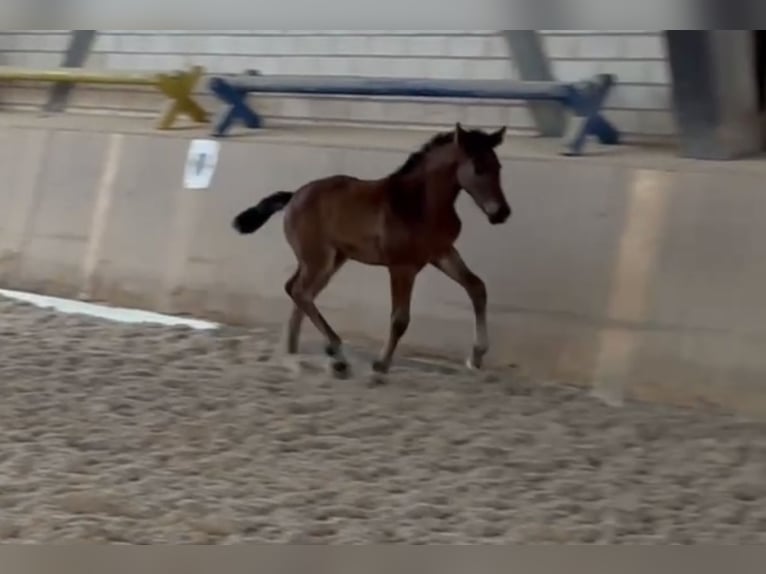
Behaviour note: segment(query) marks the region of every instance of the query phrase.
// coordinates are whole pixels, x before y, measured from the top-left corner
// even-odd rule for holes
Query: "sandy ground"
[[[281,333],[277,330],[203,332],[173,327],[126,325],[59,313],[0,298],[0,539],[4,542],[104,542],[140,544],[274,542],[309,543],[505,543],[512,542],[701,543],[766,543],[766,424],[741,421],[721,414],[633,403],[619,410],[598,403],[581,389],[530,382],[510,371],[473,375],[455,367],[403,365],[383,387],[369,388],[366,365],[359,378],[333,382],[317,364],[296,377],[273,354]]]

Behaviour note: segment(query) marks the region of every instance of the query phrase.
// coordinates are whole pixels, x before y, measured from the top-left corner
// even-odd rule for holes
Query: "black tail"
[[[263,199],[256,205],[247,209],[236,216],[233,221],[233,226],[240,234],[252,234],[267,222],[272,215],[285,208],[293,196],[293,192],[279,191]]]

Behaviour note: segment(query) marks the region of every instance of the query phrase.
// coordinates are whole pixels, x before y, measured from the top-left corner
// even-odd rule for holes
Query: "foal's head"
[[[495,152],[495,148],[503,142],[507,128],[503,127],[494,133],[488,134],[478,130],[465,130],[458,122],[454,132],[454,140],[457,151],[457,179],[461,188],[466,190],[481,210],[485,213],[492,224],[499,224],[505,222],[511,214],[511,209],[503,192],[500,175],[501,165]]]

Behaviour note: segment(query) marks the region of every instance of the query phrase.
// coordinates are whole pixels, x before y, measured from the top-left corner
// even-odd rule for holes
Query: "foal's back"
[[[333,250],[348,258],[371,264],[383,264],[380,248],[386,220],[387,190],[384,180],[364,180],[346,175],[337,175],[312,181],[299,188],[285,210],[284,228],[287,240],[296,251],[302,253],[323,250]]]

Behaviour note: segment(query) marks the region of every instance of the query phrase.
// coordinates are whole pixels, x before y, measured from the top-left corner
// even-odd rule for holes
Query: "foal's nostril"
[[[509,206],[502,206],[494,212],[492,214],[489,218],[490,223],[495,224],[500,224],[505,222],[509,218],[511,214],[511,210]]]

